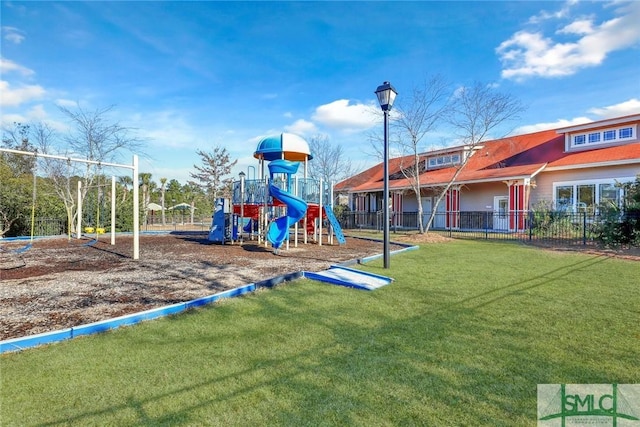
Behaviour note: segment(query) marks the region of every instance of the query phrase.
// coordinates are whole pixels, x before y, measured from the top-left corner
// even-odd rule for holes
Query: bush
[[[599,242],[607,247],[634,246],[640,246],[640,174],[633,183],[622,184],[621,187],[625,189],[625,196],[623,209],[613,205],[601,207],[600,211],[602,219],[596,230],[596,237]]]

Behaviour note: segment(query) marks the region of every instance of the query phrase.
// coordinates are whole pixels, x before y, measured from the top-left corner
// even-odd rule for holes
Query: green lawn
[[[304,280],[224,302],[208,308],[107,333],[0,357],[1,394],[0,425],[172,425],[407,426],[414,425],[525,426],[536,425],[536,385],[542,383],[640,383],[640,263],[594,255],[545,251],[513,243],[456,241],[429,245],[391,257],[391,270],[384,271],[379,260],[362,268],[394,277],[396,282],[372,293]]]

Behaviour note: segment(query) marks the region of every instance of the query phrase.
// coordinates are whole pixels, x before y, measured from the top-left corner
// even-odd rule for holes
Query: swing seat
[[[95,229],[94,227],[85,227],[84,229],[85,233],[92,234],[90,233],[94,233]]]
[[[25,252],[31,248],[32,247],[32,243],[30,243],[22,247],[17,249],[13,251],[16,254],[20,254]]]
[[[105,228],[97,228],[96,231],[97,234],[105,234]]]

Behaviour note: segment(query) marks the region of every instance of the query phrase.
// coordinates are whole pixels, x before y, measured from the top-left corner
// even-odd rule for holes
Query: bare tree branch
[[[437,127],[438,123],[442,121],[450,108],[448,98],[450,85],[444,77],[436,75],[424,81],[422,85],[414,88],[409,97],[403,97],[397,108],[399,113],[396,119],[392,122],[392,126],[398,138],[396,142],[404,158],[409,159],[406,165],[400,164],[402,175],[407,179],[416,198],[418,209],[418,228],[420,233],[424,233],[424,227],[422,223],[422,216],[421,189],[420,176],[426,169],[420,155],[424,138]]]

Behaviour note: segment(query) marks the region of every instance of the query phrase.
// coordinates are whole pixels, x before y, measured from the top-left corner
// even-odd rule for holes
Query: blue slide
[[[271,184],[269,186],[270,195],[284,204],[287,208],[287,214],[272,221],[267,232],[266,238],[272,245],[277,250],[282,244],[289,236],[289,228],[305,216],[307,208],[307,203],[302,199]],[[269,168],[272,179],[274,174],[279,173],[283,173],[287,174],[287,181],[290,182],[290,176],[296,173],[299,165],[299,163],[283,160],[274,160],[269,164]]]

